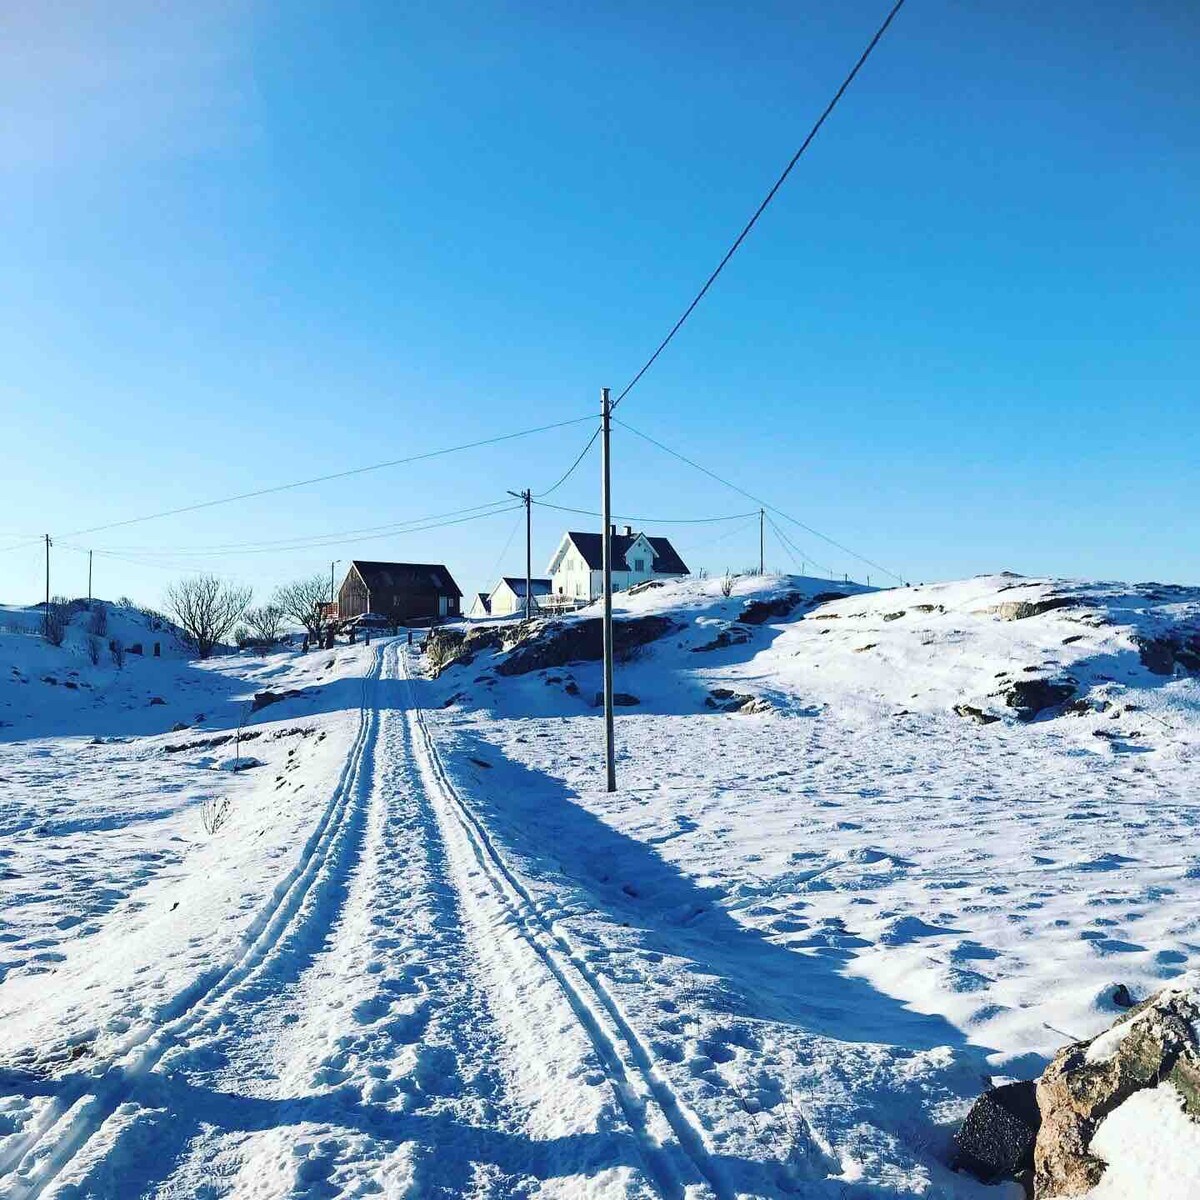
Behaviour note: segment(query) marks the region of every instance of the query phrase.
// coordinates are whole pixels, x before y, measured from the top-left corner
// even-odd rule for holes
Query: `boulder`
[[[557,668],[574,662],[599,660],[602,655],[602,622],[600,618],[588,618],[583,620],[531,622],[517,628],[518,639],[504,659],[497,664],[496,671],[501,676],[521,675],[547,668]],[[676,622],[665,616],[648,615],[640,617],[613,621],[614,654],[618,661],[630,659],[638,650],[677,628]]]
[[[1015,682],[1003,693],[1005,701],[1022,721],[1031,721],[1044,710],[1063,704],[1075,695],[1077,684],[1072,680],[1063,679],[1057,681],[1044,678],[1034,678]]]
[[[1182,1096],[1184,1111],[1194,1119],[1200,1119],[1200,1051],[1195,1023],[1200,1016],[1200,999],[1189,986],[1168,986],[1120,1017],[1108,1031],[1086,1042],[1075,1043],[1061,1050],[1038,1082],[1036,1091],[1041,1120],[1034,1151],[1034,1195],[1037,1200],[1081,1196],[1096,1186],[1104,1172],[1105,1162],[1089,1152],[1092,1138],[1103,1119],[1137,1091],[1170,1082]]]
[[[720,630],[712,640],[702,645],[691,648],[693,653],[702,653],[744,644],[750,641],[751,634],[749,630],[739,625],[735,624]]]
[[[752,695],[737,693],[727,688],[713,688],[705,699],[706,707],[720,712],[744,714],[754,714],[772,711],[772,706],[769,701]]]
[[[990,1089],[975,1102],[955,1137],[955,1168],[968,1171],[984,1182],[990,1183],[1000,1179],[1015,1178],[1032,1169],[1034,1164],[1034,1150],[1040,1123],[1040,1118],[1036,1095],[1036,1081],[1024,1081]]]
[[[254,694],[251,711],[255,713],[270,705],[292,698],[303,696],[305,694],[302,690],[291,689],[277,693],[269,690]]]
[[[957,715],[983,725],[994,723],[1000,720],[999,716],[987,712],[975,706],[964,704],[954,705],[953,710]]]
[[[1162,635],[1153,638],[1139,637],[1134,639],[1142,665],[1153,673],[1168,676],[1173,674],[1177,665],[1192,673],[1200,673],[1200,635]]]

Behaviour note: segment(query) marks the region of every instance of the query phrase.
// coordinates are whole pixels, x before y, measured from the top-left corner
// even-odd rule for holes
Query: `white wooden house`
[[[525,613],[526,580],[524,576],[518,577],[502,577],[488,597],[488,616],[506,616]],[[547,578],[535,578],[531,580],[532,585],[533,609],[538,609],[542,601],[546,600],[551,594],[551,580]]]
[[[602,594],[602,538],[600,533],[570,531],[565,534],[548,568],[552,585],[551,604],[588,603]],[[650,536],[626,526],[621,534],[613,526],[611,539],[613,556],[612,573],[614,591],[624,590],[646,580],[687,576],[689,570],[667,538]]]

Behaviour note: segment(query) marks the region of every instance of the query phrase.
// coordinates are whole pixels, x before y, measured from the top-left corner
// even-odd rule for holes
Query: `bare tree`
[[[241,618],[251,600],[252,588],[226,582],[213,575],[203,574],[183,579],[166,589],[167,608],[201,659],[208,658],[218,643],[225,638]]]
[[[96,601],[90,615],[87,630],[89,634],[98,638],[106,637],[108,630],[108,624],[107,607],[103,601]]]
[[[322,607],[329,599],[329,582],[319,573],[310,577],[295,581],[276,590],[270,604],[277,606],[285,616],[300,624],[312,639],[318,638],[323,622]]]
[[[93,634],[88,634],[86,641],[86,649],[89,660],[93,666],[98,665],[100,660],[102,644],[99,638]]]
[[[268,644],[273,644],[280,638],[286,615],[280,605],[273,599],[268,603],[259,607],[247,609],[245,613],[245,620],[252,634]]]
[[[119,638],[112,638],[109,643],[110,652],[114,666],[118,669],[122,669],[124,665],[126,653],[123,641]]]

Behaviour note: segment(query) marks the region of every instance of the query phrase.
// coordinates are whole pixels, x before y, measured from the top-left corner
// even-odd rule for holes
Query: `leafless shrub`
[[[318,639],[323,622],[322,606],[330,600],[329,585],[322,575],[317,574],[310,577],[295,581],[276,590],[268,606],[278,608],[284,618],[289,618],[302,626],[312,640]]]
[[[166,597],[169,610],[200,659],[207,659],[214,649],[230,632],[241,618],[250,601],[252,592],[249,587],[229,583],[214,575],[202,574],[181,580],[167,589]]]
[[[102,602],[96,602],[95,606],[91,611],[89,618],[87,629],[88,634],[97,638],[102,638],[108,634],[108,623],[107,606]]]
[[[231,635],[234,643],[239,649],[243,649],[251,639],[251,634],[249,628],[244,624],[239,624],[233,631]]]
[[[281,606],[273,600],[262,606],[246,610],[245,620],[254,636],[270,645],[278,640],[282,631],[286,613]]]
[[[122,669],[125,663],[126,652],[124,644],[120,638],[115,638],[110,640],[109,645],[110,653],[113,663],[118,669]]]
[[[723,597],[728,598],[730,597],[733,589],[734,577],[727,571],[721,581],[720,586],[720,590]]]
[[[98,665],[100,660],[102,645],[100,639],[93,634],[89,634],[86,640],[86,649],[89,660],[93,666]]]
[[[47,642],[55,646],[61,646],[65,638],[66,631],[70,620],[70,614],[68,603],[64,597],[53,597],[48,604],[43,606],[42,635]]]
[[[221,799],[211,798],[206,799],[203,806],[201,816],[203,828],[211,836],[215,836],[227,821],[230,813],[230,800],[227,796]]]

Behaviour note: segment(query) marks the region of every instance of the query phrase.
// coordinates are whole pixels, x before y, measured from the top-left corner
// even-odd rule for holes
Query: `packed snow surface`
[[[1062,1043],[1108,1027],[1118,981],[1140,997],[1197,962],[1200,860],[1195,841],[1200,685],[1188,667],[1200,626],[1200,590],[996,576],[881,592],[799,578],[683,581],[619,597],[617,618],[669,617],[671,630],[617,664],[619,790],[604,791],[596,662],[506,674],[507,648],[490,646],[435,676],[407,640],[194,662],[143,614],[110,610],[145,653],[91,665],[80,612],[61,647],[47,647],[22,609],[0,613],[0,1194],[16,1197],[362,1196],[979,1197],[1008,1195],[949,1170],[951,1132],[988,1078],[1032,1077]],[[1115,1111],[1101,1129],[1116,1176],[1141,1124],[1187,1119],[1158,1092]],[[291,694],[252,712],[255,693]]]

